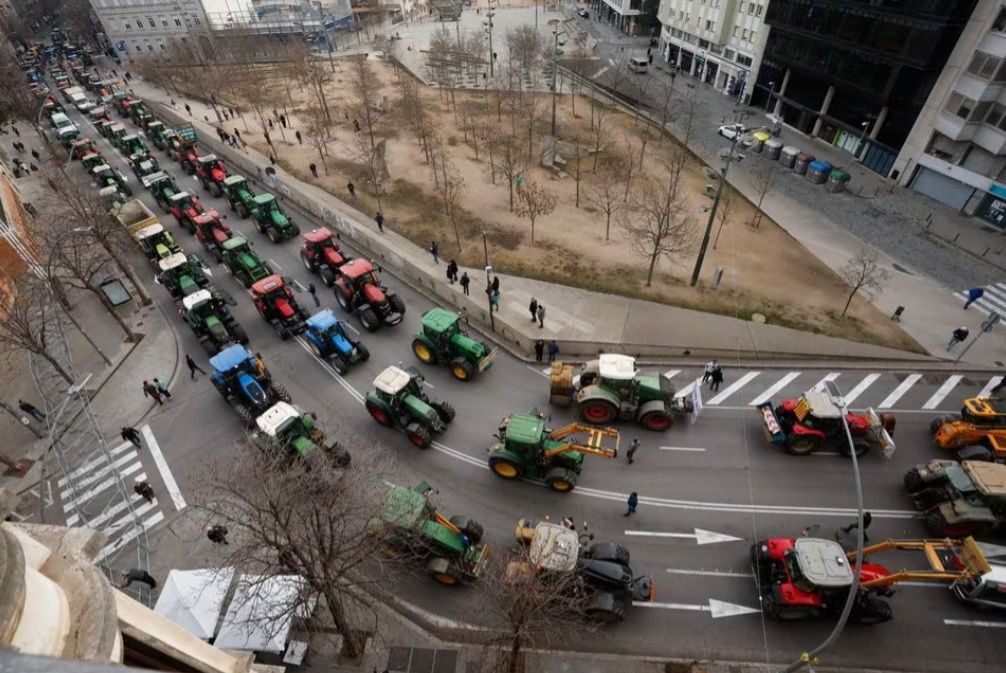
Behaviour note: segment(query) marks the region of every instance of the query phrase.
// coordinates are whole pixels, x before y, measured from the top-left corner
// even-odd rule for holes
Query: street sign
[[[997,312],[993,311],[989,315],[986,320],[982,323],[981,328],[981,332],[987,332],[991,330],[994,325],[998,323],[1001,319],[1001,314]]]
[[[197,140],[197,134],[192,124],[185,124],[180,126],[179,126],[174,129],[181,139],[189,142],[193,142]]]

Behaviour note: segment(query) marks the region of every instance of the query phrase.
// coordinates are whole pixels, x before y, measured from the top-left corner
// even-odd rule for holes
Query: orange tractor
[[[998,398],[987,398],[978,397],[965,399],[960,415],[938,417],[931,422],[930,431],[934,441],[941,449],[955,451],[958,460],[978,460],[1006,462],[1006,400]]]

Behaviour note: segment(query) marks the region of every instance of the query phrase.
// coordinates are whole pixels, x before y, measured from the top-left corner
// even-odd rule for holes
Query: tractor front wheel
[[[568,492],[574,490],[576,483],[576,473],[563,468],[555,467],[549,470],[545,476],[545,482],[551,489],[560,492]]]
[[[656,431],[664,431],[668,429],[672,426],[672,418],[666,411],[650,411],[641,416],[639,420],[640,425],[647,430]]]
[[[515,463],[509,460],[502,458],[494,458],[489,461],[490,468],[496,476],[510,480],[518,479],[521,475],[519,466]]]
[[[606,400],[600,399],[591,399],[580,404],[580,418],[585,422],[593,424],[601,425],[610,423],[615,420],[617,412],[615,406]]]
[[[249,338],[246,332],[240,325],[234,324],[231,330],[232,337],[236,343],[244,345],[249,342]]]
[[[285,325],[281,323],[277,323],[274,328],[277,334],[282,341],[288,340],[290,336],[290,332]]]
[[[382,425],[387,427],[392,425],[392,420],[387,411],[379,405],[369,400],[367,400],[365,404],[366,409],[375,421]]]
[[[948,533],[949,527],[948,523],[940,511],[937,509],[928,512],[925,516],[924,520],[926,528],[934,537],[941,538],[945,537]]]
[[[793,455],[808,455],[818,449],[820,442],[818,437],[811,435],[793,435],[786,441],[786,448],[787,452]]]
[[[349,370],[349,368],[345,360],[343,360],[340,356],[335,355],[330,358],[330,362],[336,372],[340,375],[345,375]]]
[[[285,387],[279,384],[271,383],[271,387],[274,393],[279,400],[290,403],[291,397]]]
[[[431,403],[431,405],[437,413],[440,419],[443,423],[448,424],[454,420],[456,413],[452,405],[445,401]]]
[[[452,374],[457,380],[465,382],[469,381],[475,376],[475,368],[469,361],[459,358],[451,362],[450,369]]]
[[[401,315],[405,315],[406,308],[404,303],[402,299],[396,294],[391,294],[387,297],[392,310],[393,310]]]
[[[359,360],[361,362],[366,362],[370,357],[369,351],[365,345],[360,342],[355,342],[354,345],[357,351]]]
[[[306,252],[301,249],[300,256],[303,264],[307,271],[314,273],[316,269],[315,265],[311,262]],[[326,286],[330,286],[330,284],[326,283]]]
[[[218,183],[214,182],[209,182],[207,188],[211,195],[215,197],[220,197],[222,194],[222,189]]]
[[[925,488],[925,484],[921,476],[916,468],[913,468],[906,473],[903,479],[905,490],[910,494],[916,493],[923,490]]]
[[[423,449],[428,449],[432,442],[431,436],[426,427],[418,426],[407,429],[406,431],[409,441],[418,448]]]
[[[372,332],[376,331],[380,326],[381,322],[375,311],[369,307],[362,310],[359,315],[361,324],[367,331]]]
[[[412,341],[412,349],[416,357],[425,364],[435,364],[435,354],[423,340],[417,338]]]
[[[892,610],[888,602],[881,598],[874,596],[865,596],[856,605],[852,616],[852,620],[857,623],[865,625],[874,625],[888,621],[893,618]]]
[[[327,287],[333,287],[335,280],[335,276],[331,269],[326,266],[322,266],[319,271],[319,273],[322,283]]]

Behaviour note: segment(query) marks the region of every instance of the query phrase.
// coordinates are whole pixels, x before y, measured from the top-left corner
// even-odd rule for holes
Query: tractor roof
[[[169,197],[169,201],[179,201],[186,198],[190,197],[189,192],[181,191],[173,194]]]
[[[280,401],[256,418],[256,425],[260,431],[271,437],[276,437],[277,433],[283,425],[292,419],[296,419],[301,416],[294,407],[289,403]]]
[[[271,293],[284,287],[283,279],[277,273],[266,277],[254,283],[251,287],[252,291],[257,295],[266,295]]]
[[[190,310],[197,305],[205,301],[208,301],[213,297],[210,291],[206,289],[201,289],[187,296],[182,300],[182,304],[185,310]]]
[[[236,174],[226,177],[223,183],[228,186],[239,184],[246,181],[245,177],[241,175]]]
[[[235,235],[224,241],[221,246],[224,250],[228,251],[236,249],[246,245],[247,241],[244,237]]]
[[[332,238],[333,234],[327,227],[320,227],[303,235],[304,241],[311,243],[320,243]]]
[[[570,572],[575,568],[580,549],[579,537],[576,532],[560,525],[548,522],[537,523],[529,548],[529,558],[539,569],[566,572]]]
[[[96,157],[100,157],[100,154],[93,150],[85,153],[81,159],[82,161],[86,161],[92,158]]]
[[[634,358],[628,355],[616,354],[602,354],[599,358],[599,374],[603,379],[616,380],[631,380],[634,376],[636,371]]]
[[[213,162],[218,160],[218,157],[214,154],[209,154],[198,157],[197,160],[200,163],[208,163]]]
[[[361,258],[357,258],[339,267],[339,272],[346,276],[347,278],[354,279],[368,273],[373,271],[373,264],[368,260]]]
[[[807,402],[809,406],[811,414],[815,417],[821,419],[836,419],[841,417],[841,410],[833,401],[827,392],[818,390],[809,390],[804,394],[804,398]]]
[[[212,221],[219,219],[219,213],[215,210],[210,210],[202,213],[193,217],[194,221],[199,224],[205,224]]]
[[[116,186],[108,186],[99,190],[98,194],[103,197],[108,196],[114,194],[118,191]]]
[[[815,586],[825,588],[833,588],[851,586],[853,579],[853,572],[851,568],[845,551],[837,541],[819,538],[800,537],[795,540],[794,547],[800,572]]]
[[[306,321],[306,325],[310,328],[323,331],[339,323],[331,309],[325,309],[314,314]]]
[[[106,164],[101,164],[92,168],[92,173],[97,174],[100,172],[107,170],[110,170],[110,166]]]
[[[265,204],[271,202],[275,200],[275,195],[268,193],[265,193],[254,196],[253,202],[260,205]]]
[[[154,236],[163,232],[164,230],[163,225],[156,223],[138,230],[134,235],[134,238],[138,241]]]
[[[113,122],[111,125],[111,130],[116,131],[121,130],[125,130],[124,124],[121,122]]]
[[[160,260],[158,264],[161,271],[167,271],[181,266],[185,264],[187,260],[186,255],[180,251],[179,253],[175,253],[167,257]]]
[[[435,307],[423,315],[421,319],[421,323],[424,328],[438,333],[449,330],[459,319],[458,314],[440,307]]]
[[[148,187],[155,182],[168,177],[168,175],[163,171],[159,171],[149,175],[141,179],[143,184]]]
[[[252,355],[243,345],[235,344],[221,351],[209,360],[210,365],[217,371],[221,372],[225,372],[235,368],[252,358]]]
[[[395,395],[407,386],[412,378],[410,374],[404,370],[396,366],[389,366],[376,377],[373,382],[374,387],[380,391],[390,395]]]
[[[163,122],[159,121],[160,120],[156,120],[151,122],[148,124],[148,130],[154,127],[163,126]]]
[[[981,493],[990,496],[1006,496],[1006,465],[982,461],[964,461],[963,467]]]
[[[138,139],[138,138],[137,134],[131,134],[124,136],[121,140],[122,142],[126,142],[134,139]]]
[[[423,494],[416,490],[398,486],[392,486],[385,495],[380,514],[382,520],[390,524],[405,527],[413,527],[424,517],[428,499]]]
[[[529,414],[512,414],[509,418],[506,430],[506,440],[522,444],[536,444],[541,441],[544,431],[544,420],[537,415]]]

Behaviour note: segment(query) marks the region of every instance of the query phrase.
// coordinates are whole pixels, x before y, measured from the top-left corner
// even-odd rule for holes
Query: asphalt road
[[[547,380],[541,369],[502,354],[488,372],[471,384],[455,382],[444,369],[421,366],[431,385],[431,395],[448,399],[457,409],[457,420],[429,451],[415,450],[400,433],[375,425],[358,401],[377,373],[389,364],[417,365],[408,345],[430,303],[424,296],[388,277],[409,307],[402,325],[362,336],[372,355],[343,378],[315,359],[298,340],[282,342],[257,315],[243,288],[214,264],[212,283],[231,293],[239,304],[232,310],[251,337],[250,348],[259,351],[296,403],[318,412],[326,426],[355,452],[380,452],[397,480],[412,485],[422,478],[440,489],[443,510],[477,517],[485,525],[491,546],[510,545],[516,517],[569,516],[587,522],[597,538],[624,543],[632,552],[634,570],[656,578],[657,604],[632,610],[628,619],[575,647],[653,655],[787,662],[826,636],[830,622],[780,624],[762,619],[747,563],[750,540],[776,534],[796,535],[804,526],[820,522],[826,534],[853,520],[850,461],[834,454],[795,458],[767,445],[750,403],[773,387],[772,399],[796,395],[830,375],[846,393],[860,388],[854,408],[888,401],[898,418],[897,451],[891,460],[868,454],[861,460],[867,506],[873,513],[872,539],[923,536],[925,532],[900,489],[902,473],[912,464],[937,456],[926,432],[931,418],[988,386],[994,371],[982,377],[917,372],[786,371],[767,366],[754,373],[728,368],[719,403],[704,389],[706,407],[695,421],[684,421],[662,435],[623,425],[623,444],[636,435],[642,443],[634,465],[589,457],[578,488],[572,494],[556,494],[535,483],[504,483],[486,469],[486,451],[502,415],[537,407],[550,412],[554,427],[573,419],[569,409],[548,408]],[[892,600],[895,620],[876,627],[849,627],[827,664],[917,671],[1001,671],[1006,660],[1006,615],[985,614],[956,603],[942,587],[903,587]],[[241,459],[243,430],[236,417],[203,376],[191,383],[183,370],[174,386],[174,399],[148,420],[181,489],[191,499],[207,466]],[[315,281],[324,305],[340,313],[333,295],[301,266],[297,240],[275,245],[232,213],[228,222],[285,276],[304,286]],[[461,621],[478,621],[478,607],[464,589],[451,593],[430,581],[402,583],[402,597],[423,609]],[[76,113],[70,114],[189,253],[202,248],[142,191],[118,153]],[[162,153],[154,152],[183,188],[199,196],[205,207],[228,213],[225,201],[213,198]],[[182,350],[204,362],[203,350],[179,320],[173,322]],[[693,536],[698,528],[736,539],[700,545]],[[921,557],[881,557],[895,567],[923,567]],[[637,515],[624,517],[627,492],[639,491],[641,502]],[[699,368],[685,368],[671,377],[681,387],[694,380]],[[175,311],[167,290],[151,289],[167,314]],[[305,232],[312,227],[311,219],[283,204]],[[131,260],[144,273],[154,274],[138,251]],[[298,298],[306,308],[314,304],[305,291]],[[911,385],[902,385],[911,373],[920,375]]]

